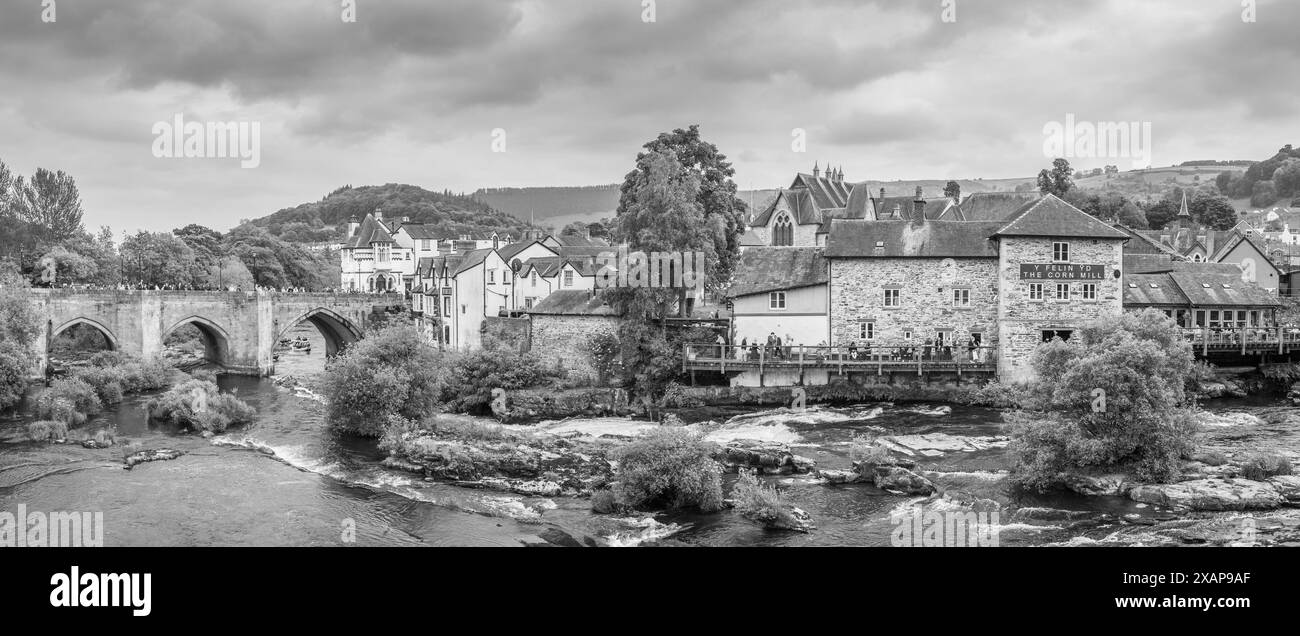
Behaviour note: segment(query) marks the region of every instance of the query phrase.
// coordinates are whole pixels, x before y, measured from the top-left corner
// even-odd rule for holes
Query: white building
[[[409,289],[414,277],[416,262],[414,251],[397,243],[382,219],[382,211],[374,214],[368,214],[362,222],[350,221],[348,225],[348,236],[342,247],[340,260],[342,285],[345,289],[369,292],[394,292],[403,293]]]

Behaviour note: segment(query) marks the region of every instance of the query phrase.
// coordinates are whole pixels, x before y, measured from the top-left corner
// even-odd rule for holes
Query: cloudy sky
[[[163,230],[196,221],[219,229],[321,196],[339,186],[400,182],[469,192],[481,187],[604,184],[622,180],[642,143],[664,130],[694,123],[734,161],[741,188],[779,187],[817,161],[842,165],[849,180],[1026,176],[1044,166],[1044,125],[1052,121],[1151,122],[1154,165],[1204,158],[1259,159],[1300,138],[1300,1],[1258,0],[1253,22],[1243,21],[1243,0],[576,0],[356,0],[356,22],[344,22],[342,0],[0,0],[0,160],[21,175],[42,167],[70,172],[80,185],[88,227]],[[154,157],[155,125],[179,114],[195,122],[257,122],[260,126],[260,166],[242,169],[238,159]],[[806,152],[791,149],[795,128],[806,132]],[[492,152],[496,129],[504,130],[505,152]],[[1085,169],[1117,161],[1075,159]],[[955,22],[943,18],[955,4]]]

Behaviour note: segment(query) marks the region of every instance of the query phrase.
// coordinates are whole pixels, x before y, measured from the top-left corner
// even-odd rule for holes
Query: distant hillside
[[[480,189],[472,194],[473,199],[510,214],[522,220],[534,219],[539,224],[550,225],[542,222],[558,216],[584,218],[594,214],[598,218],[612,215],[618,204],[620,193],[618,183],[593,186],[561,187],[490,188]]]
[[[381,209],[386,220],[408,217],[414,222],[432,224],[440,228],[440,232],[448,236],[505,230],[517,235],[528,226],[526,222],[474,199],[445,192],[439,193],[404,184],[388,184],[381,186],[341,187],[321,200],[283,209],[264,217],[247,221],[251,225],[262,227],[285,240],[304,243],[342,240],[348,218],[363,218],[367,214]]]

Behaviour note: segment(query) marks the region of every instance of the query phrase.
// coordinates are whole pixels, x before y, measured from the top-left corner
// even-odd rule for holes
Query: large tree
[[[78,189],[73,178],[62,171],[53,172],[39,167],[29,182],[24,183],[21,177],[17,179],[14,189],[16,194],[14,206],[18,216],[26,221],[40,226],[46,230],[50,239],[55,242],[62,242],[79,236],[83,231],[83,212]]]
[[[946,185],[943,192],[945,197],[959,200],[961,193],[961,185],[956,181],[949,180]]]
[[[644,145],[645,152],[639,153],[636,168],[625,176],[617,213],[620,218],[637,204],[638,193],[645,192],[644,186],[650,179],[650,163],[645,160],[650,155],[663,151],[673,154],[680,165],[674,169],[682,176],[689,172],[698,179],[699,187],[696,195],[703,217],[694,227],[682,231],[695,231],[699,240],[712,246],[705,250],[708,257],[706,287],[715,291],[730,280],[739,256],[739,242],[744,230],[746,204],[736,196],[737,187],[733,179],[734,169],[717,147],[701,138],[697,124],[663,134]],[[625,240],[626,234],[620,236],[616,231],[616,240]]]
[[[1059,197],[1064,197],[1066,193],[1074,187],[1072,176],[1072,170],[1068,161],[1063,158],[1058,158],[1053,161],[1053,167],[1050,171],[1046,169],[1041,170],[1037,179],[1039,191],[1044,194],[1052,194]]]
[[[198,268],[193,251],[184,241],[169,233],[153,233],[141,231],[135,235],[124,238],[120,247],[120,253],[124,278],[130,284],[142,283],[147,287],[161,286],[190,287],[196,283]]]

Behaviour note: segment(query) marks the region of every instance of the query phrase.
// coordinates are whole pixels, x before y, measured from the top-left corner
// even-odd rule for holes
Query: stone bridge
[[[294,327],[307,320],[323,334],[329,357],[361,337],[375,312],[404,304],[401,296],[361,294],[196,291],[32,289],[31,295],[45,326],[36,344],[42,373],[48,362],[49,346],[55,336],[74,325],[88,325],[103,333],[111,347],[143,358],[162,354],[164,338],[182,325],[192,324],[203,334],[207,359],[237,374],[262,375],[274,373],[273,346]]]

